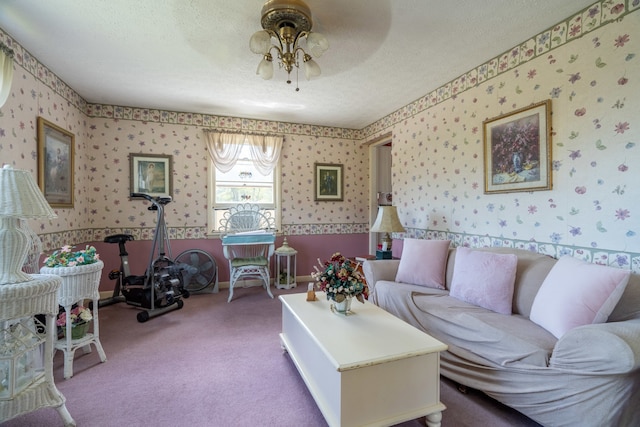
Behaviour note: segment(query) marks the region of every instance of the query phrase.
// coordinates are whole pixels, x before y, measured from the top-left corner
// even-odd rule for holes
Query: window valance
[[[227,172],[231,170],[237,162],[240,156],[241,149],[245,144],[249,146],[251,155],[251,159],[258,171],[264,175],[268,175],[276,167],[281,151],[283,139],[283,135],[267,135],[247,133],[237,133],[205,130],[208,152],[216,168],[222,172]]]

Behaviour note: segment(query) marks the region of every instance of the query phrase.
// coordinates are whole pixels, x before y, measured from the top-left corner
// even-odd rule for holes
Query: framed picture
[[[339,164],[325,164],[315,163],[315,182],[314,201],[343,201],[343,165]]]
[[[144,193],[154,197],[172,197],[172,155],[140,154],[130,154],[130,193]]]
[[[37,121],[38,136],[37,140],[38,162],[38,184],[46,200],[53,208],[73,208],[74,202],[74,148],[75,138],[74,134],[38,116]]]
[[[484,170],[485,194],[507,192],[551,190],[552,186],[551,177],[551,101],[547,100],[483,122],[484,146]]]

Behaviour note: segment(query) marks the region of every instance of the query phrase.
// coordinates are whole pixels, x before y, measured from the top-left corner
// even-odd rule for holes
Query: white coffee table
[[[306,293],[280,295],[283,309],[281,341],[284,349],[288,352],[329,425],[334,426],[386,426],[426,416],[427,426],[440,427],[444,406],[440,401],[440,352],[447,349],[446,345],[383,310],[368,301],[364,304],[354,301],[352,305],[353,314],[346,316],[332,312],[324,294],[318,293],[318,301],[306,302]]]

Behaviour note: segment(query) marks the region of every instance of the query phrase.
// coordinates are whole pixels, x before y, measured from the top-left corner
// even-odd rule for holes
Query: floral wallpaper
[[[592,7],[459,78],[364,130],[375,135],[383,130],[374,128],[384,123],[393,133],[393,176],[394,204],[398,205],[401,220],[409,227],[409,235],[430,238],[450,238],[457,244],[472,246],[516,246],[557,256],[569,254],[594,262],[640,271],[640,188],[633,183],[640,175],[640,123],[637,118],[640,107],[640,91],[640,1],[629,1],[629,8],[637,12],[623,16],[624,3],[605,1]],[[546,100],[552,103],[552,191],[484,195],[483,121]],[[597,26],[608,21],[611,25]]]
[[[0,111],[0,161],[37,173],[36,119],[39,115],[76,134],[74,209],[57,209],[58,219],[34,225],[49,250],[69,241],[82,242],[101,241],[105,235],[126,230],[145,240],[151,236],[153,218],[138,203],[129,202],[129,153],[172,154],[174,163],[174,202],[167,208],[168,229],[174,238],[204,239],[207,225],[207,158],[202,128],[279,132],[285,135],[282,157],[283,201],[283,230],[286,234],[305,235],[367,233],[368,229],[368,179],[368,150],[365,143],[389,131],[393,133],[392,170],[394,201],[410,236],[453,239],[456,245],[524,247],[557,256],[568,252],[594,262],[640,271],[640,228],[638,204],[640,189],[634,183],[640,158],[640,123],[638,119],[640,86],[640,0],[613,1],[604,0],[505,52],[361,130],[356,130],[106,105],[89,104],[8,35],[0,30],[0,40],[16,51],[14,81],[10,98]],[[484,195],[482,121],[548,99],[552,100],[552,126],[553,189],[548,191]],[[342,163],[345,158],[345,202],[313,202],[313,162]]]

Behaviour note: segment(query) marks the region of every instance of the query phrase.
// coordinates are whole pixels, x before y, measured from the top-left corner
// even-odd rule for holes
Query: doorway
[[[378,197],[379,193],[392,195],[392,133],[390,132],[377,138],[369,143],[369,199],[370,203],[369,210],[369,225],[371,226],[375,221],[377,214],[379,202]],[[382,238],[381,233],[369,233],[369,255],[375,254],[380,239]],[[391,200],[385,197],[384,200],[390,204]]]

